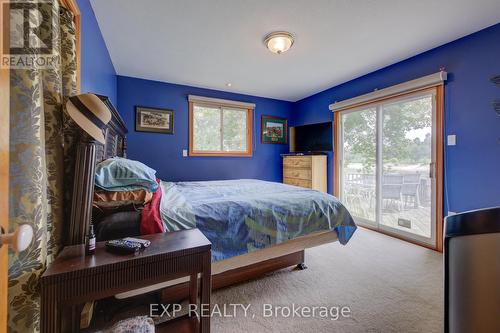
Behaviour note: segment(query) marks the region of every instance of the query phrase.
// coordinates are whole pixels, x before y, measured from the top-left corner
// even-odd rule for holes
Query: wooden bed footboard
[[[269,273],[292,266],[296,265],[301,269],[305,269],[304,260],[304,250],[300,251],[245,266],[220,273],[212,275],[212,290],[220,289],[229,286],[255,279]],[[184,282],[161,290],[161,300],[164,304],[176,302],[186,299],[189,294],[189,282]]]

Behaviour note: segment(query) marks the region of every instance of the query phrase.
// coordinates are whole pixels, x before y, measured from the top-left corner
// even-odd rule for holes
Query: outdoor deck
[[[425,237],[430,237],[430,221],[431,211],[430,207],[420,207],[416,208],[412,207],[406,207],[401,212],[394,208],[383,209],[382,214],[382,219],[381,223],[387,226],[406,231]],[[354,204],[346,205],[346,206],[353,216],[354,218],[359,217],[363,218],[364,220],[375,221],[375,210],[372,206],[371,210],[367,201],[359,201]],[[411,228],[404,227],[398,225],[398,219],[400,218],[411,221]]]
[[[382,217],[380,223],[384,225],[426,237],[430,237],[431,231],[431,180],[422,173],[404,173],[385,174],[382,179],[381,200],[382,209],[381,210]],[[361,218],[375,224],[376,218],[376,195],[375,174],[364,174],[352,172],[348,174],[343,192],[344,203],[354,217]]]

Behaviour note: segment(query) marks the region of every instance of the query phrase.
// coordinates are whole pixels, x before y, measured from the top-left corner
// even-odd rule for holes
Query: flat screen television
[[[333,145],[332,122],[326,122],[324,123],[320,123],[291,127],[290,130],[290,152],[295,153],[304,153],[325,152],[333,150]]]

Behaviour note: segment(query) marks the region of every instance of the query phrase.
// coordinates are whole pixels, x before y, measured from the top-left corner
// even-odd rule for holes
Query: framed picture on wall
[[[136,106],[135,109],[136,120],[135,125],[135,130],[141,132],[150,132],[155,133],[174,134],[174,111],[167,109],[153,108],[138,106]]]
[[[267,116],[263,115],[261,119],[261,143],[288,144],[288,123],[287,119],[271,116]]]

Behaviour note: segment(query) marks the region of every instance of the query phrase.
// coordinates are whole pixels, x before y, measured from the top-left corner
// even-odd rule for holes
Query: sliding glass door
[[[340,170],[340,198],[359,224],[417,242],[434,246],[436,237],[435,218],[436,184],[435,180],[436,144],[436,113],[435,90],[433,89],[371,104],[368,106],[341,112],[340,117],[338,154]]]
[[[358,223],[368,224],[373,226],[377,226],[377,206],[376,195],[377,191],[376,172],[377,148],[377,108],[367,108],[350,112],[343,113],[341,117],[342,125],[342,160],[341,158],[342,190],[341,199],[353,216],[355,216]]]

